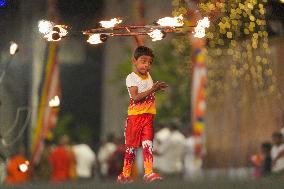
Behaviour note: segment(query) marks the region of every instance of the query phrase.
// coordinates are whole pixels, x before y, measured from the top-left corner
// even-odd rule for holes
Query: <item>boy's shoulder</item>
[[[134,72],[132,72],[128,74],[127,77],[132,77],[136,75]]]
[[[131,73],[127,75],[126,80],[131,80],[136,79],[136,74],[133,72],[131,72]]]
[[[148,73],[147,72],[148,77],[144,78],[141,77],[134,72],[133,72],[129,74],[128,74],[126,78],[126,81],[136,81],[134,82],[145,81],[152,80],[152,78],[150,74]]]

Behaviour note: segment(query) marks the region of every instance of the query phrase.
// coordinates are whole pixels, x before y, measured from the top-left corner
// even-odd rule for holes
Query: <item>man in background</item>
[[[80,142],[82,143],[78,142],[72,148],[75,157],[76,163],[76,174],[78,179],[81,180],[88,180],[92,178],[93,174],[93,168],[96,162],[96,157],[94,152],[86,143]]]

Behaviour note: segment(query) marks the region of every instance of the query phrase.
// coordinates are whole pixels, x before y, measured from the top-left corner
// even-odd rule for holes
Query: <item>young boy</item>
[[[142,146],[143,150],[144,166],[145,173],[143,178],[145,182],[150,182],[162,179],[159,174],[153,172],[153,153],[152,155],[153,147],[153,120],[156,113],[155,96],[155,92],[165,89],[168,85],[163,82],[155,82],[154,84],[149,72],[151,68],[154,56],[153,52],[149,47],[140,46],[134,51],[134,56],[132,60],[133,66],[133,72],[127,76],[126,80],[126,84],[130,97],[130,103],[128,107],[128,117],[126,122],[125,131],[125,142],[126,150],[124,160],[124,164],[122,173],[118,176],[117,181],[120,183],[128,183],[133,182],[131,175],[131,171],[133,162],[135,158],[136,149]]]

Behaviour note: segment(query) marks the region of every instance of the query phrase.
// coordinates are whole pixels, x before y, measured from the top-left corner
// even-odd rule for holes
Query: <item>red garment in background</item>
[[[29,179],[29,175],[28,171],[24,172],[21,172],[19,168],[19,167],[21,164],[25,164],[28,165],[27,162],[28,162],[26,158],[24,156],[20,155],[16,155],[10,159],[7,164],[7,176],[4,182],[7,184],[19,184],[27,182]]]
[[[60,146],[58,147],[57,147],[52,151],[49,159],[51,164],[52,168],[51,180],[56,182],[60,182],[67,181],[70,179],[70,174],[71,163],[71,159],[70,155],[68,151],[65,147]]]

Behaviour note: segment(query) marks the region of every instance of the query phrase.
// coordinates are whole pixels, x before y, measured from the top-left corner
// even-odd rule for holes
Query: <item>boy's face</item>
[[[152,65],[153,59],[151,56],[143,55],[139,57],[138,58],[138,59],[133,58],[133,63],[138,73],[142,75],[147,75],[147,74],[150,70]]]

